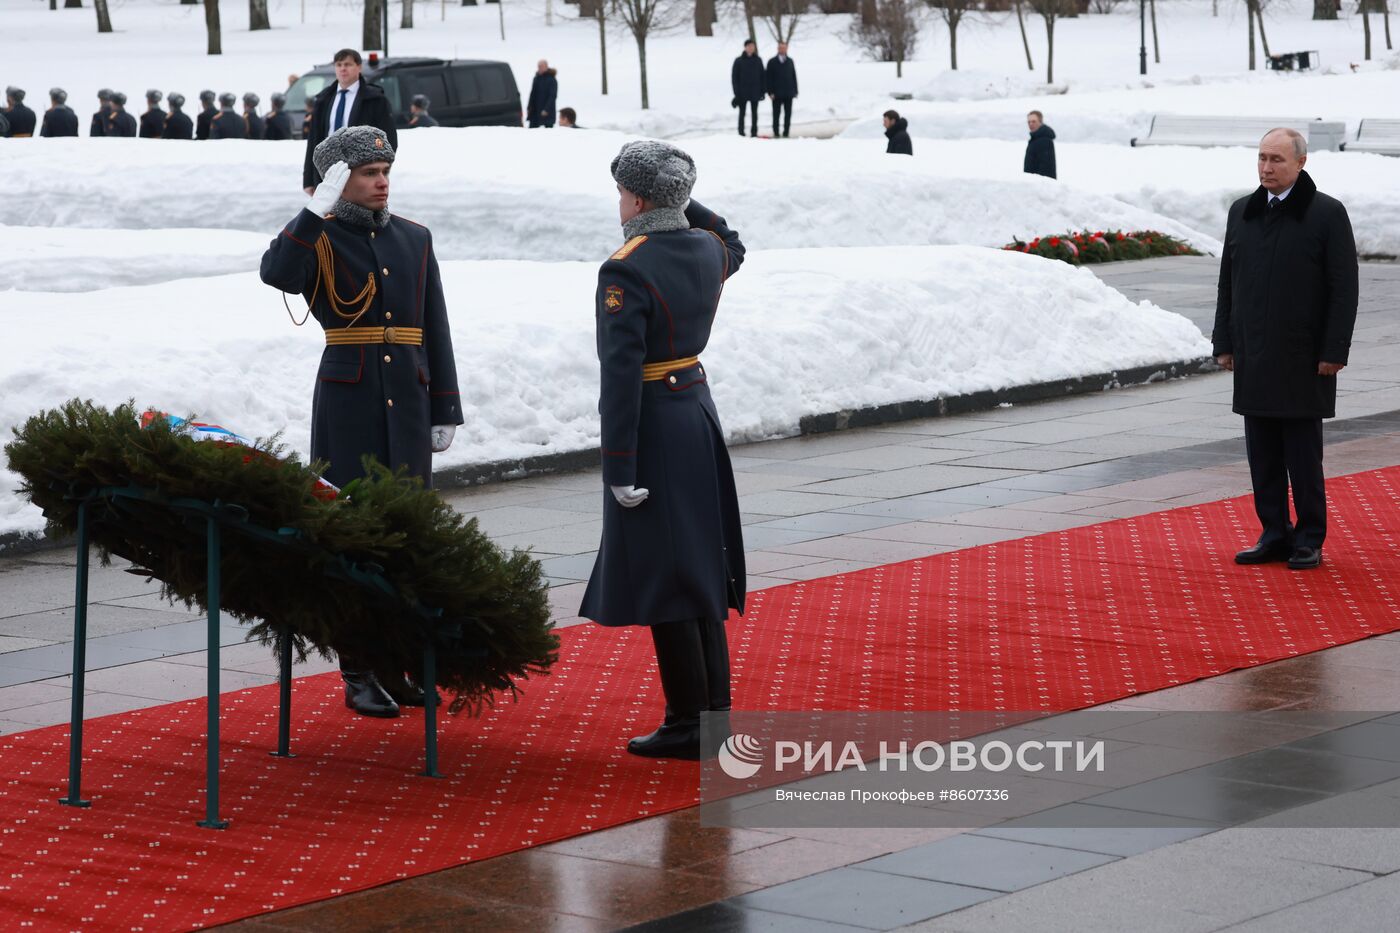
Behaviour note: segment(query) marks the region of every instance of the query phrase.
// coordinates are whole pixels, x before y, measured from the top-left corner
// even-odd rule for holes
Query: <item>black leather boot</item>
[[[414,680],[403,673],[395,675],[380,674],[376,677],[386,693],[401,707],[425,707],[425,695],[423,690]]]
[[[348,708],[361,715],[382,718],[393,718],[399,715],[399,706],[385,691],[372,671],[350,671],[342,670],[341,674],[345,684],[345,703]]]
[[[708,700],[704,659],[698,620],[684,620],[651,625],[661,683],[667,702],[667,715],[661,726],[649,735],[632,739],[628,744],[628,752],[644,757],[700,760],[700,712],[707,708]]]
[[[707,620],[700,622],[700,635],[705,665],[708,703],[707,726],[702,730],[704,742],[701,751],[703,758],[712,758],[717,755],[720,747],[732,733],[729,714],[731,710],[731,686],[730,661],[725,622]]]

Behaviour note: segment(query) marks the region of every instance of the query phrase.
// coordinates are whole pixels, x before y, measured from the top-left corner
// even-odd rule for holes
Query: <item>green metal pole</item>
[[[423,688],[425,701],[424,705],[425,741],[425,769],[422,776],[438,778],[444,776],[438,772],[437,719],[438,698],[436,684],[435,657],[435,647],[430,640],[424,651]]]
[[[219,619],[221,588],[221,533],[216,515],[210,515],[207,521],[207,662],[208,684],[206,743],[207,747],[206,816],[197,823],[201,827],[221,830],[229,826],[228,821],[219,819],[219,702],[220,662],[219,658],[220,640]]]
[[[279,724],[277,751],[270,753],[275,757],[295,757],[290,751],[290,722],[292,675],[292,648],[290,627],[284,624],[279,627],[280,644],[279,649]]]
[[[85,678],[85,651],[88,595],[89,545],[90,533],[88,523],[89,501],[82,501],[78,507],[78,534],[74,623],[73,667],[71,708],[68,795],[58,800],[59,804],[82,808],[90,807],[91,802],[81,799],[81,779]]]

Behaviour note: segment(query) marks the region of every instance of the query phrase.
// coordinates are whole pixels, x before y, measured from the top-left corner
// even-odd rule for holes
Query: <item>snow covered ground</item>
[[[753,254],[726,289],[714,338],[704,357],[725,427],[732,441],[795,433],[801,416],[844,408],[998,388],[1206,355],[1210,348],[1190,321],[1145,303],[1135,305],[1085,270],[1027,255],[969,246],[779,250]],[[222,277],[110,289],[88,295],[12,292],[4,299],[5,317],[21,323],[25,350],[0,362],[0,424],[16,425],[39,409],[77,395],[110,405],[134,397],[139,404],[208,418],[250,437],[284,431],[286,441],[304,453],[309,445],[309,400],[323,339],[314,324],[297,331],[274,291],[246,272]],[[443,263],[466,422],[439,467],[594,447],[597,443],[597,375],[591,302],[596,280],[596,263],[488,261]],[[16,494],[14,475],[0,471],[0,531],[38,529],[41,517]]]

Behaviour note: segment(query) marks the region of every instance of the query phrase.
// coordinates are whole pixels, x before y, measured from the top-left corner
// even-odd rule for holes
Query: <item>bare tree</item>
[[[207,35],[207,55],[221,55],[221,35],[220,16],[218,4],[219,0],[203,0],[205,11],[205,16]]]
[[[1111,14],[1122,0],[1091,0],[1089,7],[1090,12],[1101,14]]]
[[[1392,44],[1389,15],[1389,0],[1380,0],[1383,14],[1384,28],[1386,44],[1387,50],[1392,50]]]
[[[81,0],[65,0],[64,5],[64,9],[77,8],[81,8],[82,4]]]
[[[958,70],[957,45],[957,31],[965,16],[978,9],[978,0],[929,0],[948,28],[950,47],[950,70]]]
[[[803,15],[809,7],[808,0],[764,0],[762,17],[769,32],[777,43],[790,42]]]
[[[361,47],[367,50],[381,48],[382,36],[381,15],[381,3],[386,0],[364,0]]]
[[[850,40],[874,60],[895,63],[897,76],[902,78],[902,65],[915,51],[920,37],[922,8],[913,0],[867,0],[874,9],[869,15],[863,15],[852,23],[850,29]]]
[[[716,20],[716,7],[715,0],[695,0],[695,14],[694,23],[696,36],[707,37],[713,36],[713,27]]]
[[[1313,0],[1313,14],[1312,18],[1315,20],[1337,20],[1338,6],[1337,0]]]
[[[1255,20],[1254,13],[1256,0],[1245,0],[1247,8],[1248,18],[1248,40],[1249,44],[1248,57],[1248,70],[1252,71],[1256,69],[1255,28]]]
[[[267,0],[249,0],[249,11],[250,31],[267,30],[271,28],[270,23]]]
[[[673,27],[678,21],[677,14],[681,8],[668,0],[617,0],[616,8],[636,41],[639,58],[641,109],[649,109],[649,92],[646,47],[647,37]]]
[[[1034,71],[1032,55],[1025,26],[1022,4],[1022,0],[1013,0],[1015,11],[1017,18],[1026,58],[1028,70]]]
[[[1372,57],[1372,33],[1369,15],[1371,5],[1370,0],[1359,0],[1358,5],[1362,14],[1364,37],[1364,59],[1369,62]]]
[[[1154,63],[1160,64],[1160,50],[1158,36],[1157,24],[1155,12],[1155,0],[1148,0],[1150,15],[1153,43],[1154,59]]]
[[[599,31],[601,75],[601,94],[608,95],[607,46],[607,0],[579,0],[580,18],[588,17],[596,19]]]
[[[1271,54],[1265,28],[1263,12],[1264,8],[1268,5],[1269,0],[1253,0],[1254,14],[1257,19],[1263,53],[1266,60],[1271,58]]]
[[[107,0],[93,0],[97,15],[98,33],[109,33],[113,31],[108,10],[108,5]]]
[[[1042,16],[1045,23],[1047,38],[1047,83],[1053,83],[1054,51],[1054,27],[1057,19],[1068,13],[1072,6],[1073,0],[1029,0],[1029,5],[1032,10]]]
[[[403,0],[400,29],[411,29],[414,25],[413,17],[414,7],[413,0]]]

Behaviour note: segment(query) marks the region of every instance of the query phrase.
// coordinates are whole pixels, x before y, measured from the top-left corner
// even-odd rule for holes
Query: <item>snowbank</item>
[[[1036,257],[968,246],[755,252],[727,288],[713,342],[705,354],[719,408],[731,441],[795,433],[801,416],[838,409],[998,388],[1200,356],[1210,348],[1190,321],[1146,303],[1134,304],[1084,270]],[[278,293],[248,274],[106,290],[90,297],[18,292],[6,297],[12,335],[24,338],[24,353],[0,357],[0,425],[8,427],[73,395],[112,405],[127,400],[209,418],[248,436],[282,431],[293,448],[307,451],[311,389],[323,339],[314,324],[297,331],[287,319]],[[593,447],[597,442],[597,375],[591,306],[596,263],[446,262],[443,267],[467,423],[438,465],[446,466]],[[0,471],[0,532],[38,529],[42,518],[15,493],[15,475]]]
[[[888,157],[881,144],[811,139],[777,141],[715,137],[685,141],[700,169],[695,196],[731,219],[754,249],[848,246],[949,244],[1000,246],[1015,236],[1088,226],[1157,227],[1212,253],[1219,244],[1210,236],[1102,193],[1022,175],[1018,160],[992,171],[971,154],[950,159]],[[505,128],[416,130],[402,135],[391,201],[394,211],[430,226],[442,259],[597,260],[616,248],[620,235],[610,162],[628,136],[602,131],[544,133]],[[142,139],[32,140],[5,151],[7,186],[15,195],[0,202],[0,224],[29,227],[170,229],[167,236],[146,232],[135,248],[178,257],[196,239],[184,231],[196,227],[244,230],[270,239],[306,201],[300,190],[301,144],[234,141],[188,146]],[[227,235],[190,258],[184,275],[249,268],[249,264],[216,266],[203,258],[234,243]],[[200,193],[186,198],[150,198],[157,186]]]
[[[162,282],[200,274],[226,274],[229,270],[256,268],[270,236],[240,231],[201,229],[133,230],[108,230],[54,227],[0,227],[0,255],[7,257],[5,277],[0,282],[0,290],[69,292]]]

